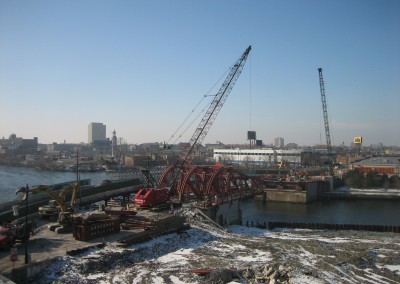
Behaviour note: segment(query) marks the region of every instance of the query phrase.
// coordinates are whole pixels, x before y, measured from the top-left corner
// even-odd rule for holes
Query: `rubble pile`
[[[288,268],[285,268],[281,266],[277,267],[275,266],[277,265],[267,265],[263,267],[262,266],[255,270],[254,274],[254,278],[245,277],[249,280],[253,280],[248,282],[249,283],[253,282],[254,283],[283,283],[287,284],[290,283],[290,273]]]
[[[212,270],[209,275],[207,281],[209,283],[229,283],[233,281],[238,281],[241,283],[255,283],[278,284],[290,284],[290,269],[274,264],[269,265],[261,266],[253,268],[249,267],[243,270],[235,269],[223,269],[223,268]]]

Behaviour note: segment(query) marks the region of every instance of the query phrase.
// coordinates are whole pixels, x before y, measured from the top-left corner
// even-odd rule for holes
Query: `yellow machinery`
[[[49,201],[49,204],[38,208],[38,212],[40,216],[47,218],[54,219],[58,217],[58,221],[61,226],[68,226],[72,225],[72,215],[75,211],[74,207],[77,198],[77,194],[80,187],[80,183],[74,183],[76,184],[64,187],[58,195],[47,186],[40,186],[35,190],[46,190],[49,196],[53,199]],[[68,192],[71,192],[71,197],[69,202],[64,200]]]

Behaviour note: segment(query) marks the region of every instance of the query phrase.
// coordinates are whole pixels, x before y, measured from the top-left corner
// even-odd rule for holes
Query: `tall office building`
[[[283,148],[284,146],[284,139],[282,137],[278,137],[274,139],[274,146],[278,148]]]
[[[106,125],[101,124],[103,123],[97,123],[93,122],[89,124],[88,129],[88,142],[89,144],[98,143],[100,142],[101,143],[106,141]]]

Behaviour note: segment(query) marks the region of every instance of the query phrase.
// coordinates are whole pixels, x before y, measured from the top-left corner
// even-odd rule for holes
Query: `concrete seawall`
[[[323,194],[323,198],[328,199],[346,199],[351,200],[362,199],[387,200],[400,200],[400,193],[393,193],[375,192],[371,193],[367,192],[327,192]]]
[[[389,232],[400,233],[400,226],[382,225],[373,225],[351,224],[337,224],[315,223],[303,223],[281,222],[268,222],[268,229],[283,228],[309,229],[315,229],[338,230],[357,230],[368,231],[385,232]]]

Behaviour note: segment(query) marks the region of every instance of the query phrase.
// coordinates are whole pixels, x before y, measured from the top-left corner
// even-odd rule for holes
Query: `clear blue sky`
[[[323,68],[333,145],[350,144],[354,136],[363,135],[365,146],[381,142],[387,145],[400,145],[400,0],[370,0],[238,1],[233,0],[209,1],[26,1],[0,0],[0,137],[7,137],[13,133],[25,138],[39,137],[39,143],[87,142],[87,130],[89,122],[103,122],[107,127],[107,136],[111,137],[113,130],[128,143],[158,142],[167,141],[197,103],[251,44],[253,49],[242,73],[204,142],[246,143],[247,130],[257,131],[257,138],[270,144],[276,136],[303,146],[325,143],[325,137],[318,74],[318,67]],[[196,125],[192,125],[179,142],[189,141]],[[221,80],[213,91],[219,90]]]

